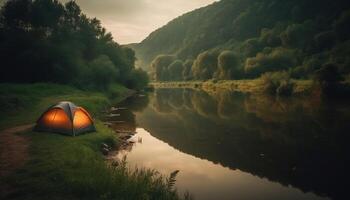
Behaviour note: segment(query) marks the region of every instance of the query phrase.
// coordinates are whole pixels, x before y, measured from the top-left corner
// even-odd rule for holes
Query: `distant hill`
[[[263,73],[271,71],[289,70],[290,74],[296,78],[307,77],[322,66],[322,64],[331,62],[336,64],[343,73],[349,73],[350,31],[350,2],[345,0],[321,0],[317,1],[307,0],[221,0],[210,5],[185,14],[171,21],[166,25],[155,31],[140,43],[128,45],[135,50],[141,67],[149,70],[153,60],[152,70],[157,80],[169,80],[178,79],[178,74],[182,74],[182,79],[208,79],[212,78],[229,79],[255,77]],[[168,55],[165,58],[158,55]]]

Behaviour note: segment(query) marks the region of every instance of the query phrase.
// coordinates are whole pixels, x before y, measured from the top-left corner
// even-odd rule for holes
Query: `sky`
[[[212,3],[218,0],[76,0],[82,11],[90,17],[95,17],[101,20],[102,24],[108,31],[112,33],[114,40],[121,44],[136,43],[140,42],[150,34],[150,33],[166,24],[173,19],[185,13]],[[63,2],[67,2],[69,0],[60,0]]]

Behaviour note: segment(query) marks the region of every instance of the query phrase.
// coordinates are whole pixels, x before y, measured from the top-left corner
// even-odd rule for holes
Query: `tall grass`
[[[56,134],[31,132],[22,134],[30,136],[32,141],[31,150],[31,159],[26,167],[9,179],[10,183],[20,189],[15,195],[17,199],[43,199],[56,198],[63,199],[67,198],[72,199],[181,199],[173,188],[176,174],[171,174],[167,180],[154,170],[140,168],[138,169],[129,169],[124,161],[116,165],[106,165],[106,164],[99,150],[101,143],[108,142],[114,140],[114,133],[99,122],[98,121],[97,126],[98,132],[77,137],[67,137]]]
[[[0,184],[4,180],[14,188],[17,188],[10,198],[15,199],[181,199],[174,188],[168,186],[174,183],[176,174],[171,175],[168,179],[149,169],[135,169],[131,170],[127,168],[125,162],[118,165],[107,165],[100,150],[102,142],[117,148],[119,143],[115,133],[96,119],[97,132],[75,137],[68,137],[57,134],[50,133],[26,132],[20,134],[30,139],[30,158],[26,166],[10,176],[0,178]],[[51,84],[22,84],[18,85],[10,84],[0,84],[0,96],[2,115],[0,122],[0,129],[6,127],[27,123],[33,123],[47,107],[59,101],[68,100],[84,107],[96,117],[104,107],[112,103],[108,97],[112,92],[117,100],[123,98],[130,91],[123,87],[116,85],[110,87],[108,94],[96,92],[83,91],[67,86]],[[184,198],[189,199],[190,195],[186,194]]]

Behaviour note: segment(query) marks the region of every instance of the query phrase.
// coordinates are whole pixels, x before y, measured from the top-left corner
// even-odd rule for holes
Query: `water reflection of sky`
[[[233,170],[214,163],[207,160],[201,159],[191,155],[183,153],[164,142],[154,137],[148,132],[141,128],[137,128],[137,133],[132,139],[142,138],[142,143],[136,143],[133,147],[131,152],[123,151],[117,156],[120,157],[127,154],[127,160],[129,165],[155,169],[161,173],[167,175],[176,170],[180,170],[177,179],[176,185],[180,193],[188,190],[194,195],[196,199],[257,199],[282,199],[286,200],[305,199],[328,199],[319,197],[311,193],[303,193],[301,190],[284,186],[276,182],[271,182],[264,178],[260,178],[238,170]]]

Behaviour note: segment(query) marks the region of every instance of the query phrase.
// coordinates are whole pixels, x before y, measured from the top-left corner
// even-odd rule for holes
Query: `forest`
[[[132,89],[140,89],[147,85],[148,77],[146,73],[140,69],[134,68],[135,58],[135,54],[133,50],[122,46],[115,42],[111,34],[103,27],[98,19],[94,18],[90,18],[85,15],[75,1],[70,1],[63,5],[63,4],[56,0],[12,0],[5,3],[2,7],[0,13],[0,51],[1,69],[0,78],[1,82],[14,83],[26,83],[47,82],[71,85],[81,89],[106,90],[112,83],[118,83]]]
[[[27,199],[62,199],[193,200],[269,199],[300,200],[342,200],[349,195],[345,183],[350,149],[347,140],[350,127],[350,0],[178,0],[174,1],[154,0],[0,0],[0,199],[22,200]]]
[[[337,82],[348,78],[350,71],[350,60],[349,56],[350,48],[350,2],[341,0],[322,0],[318,1],[304,0],[223,0],[180,16],[154,32],[139,44],[128,45],[135,50],[141,67],[149,70],[153,80],[159,81],[220,80],[252,79],[262,77],[287,77],[293,79],[315,79],[330,82]]]

